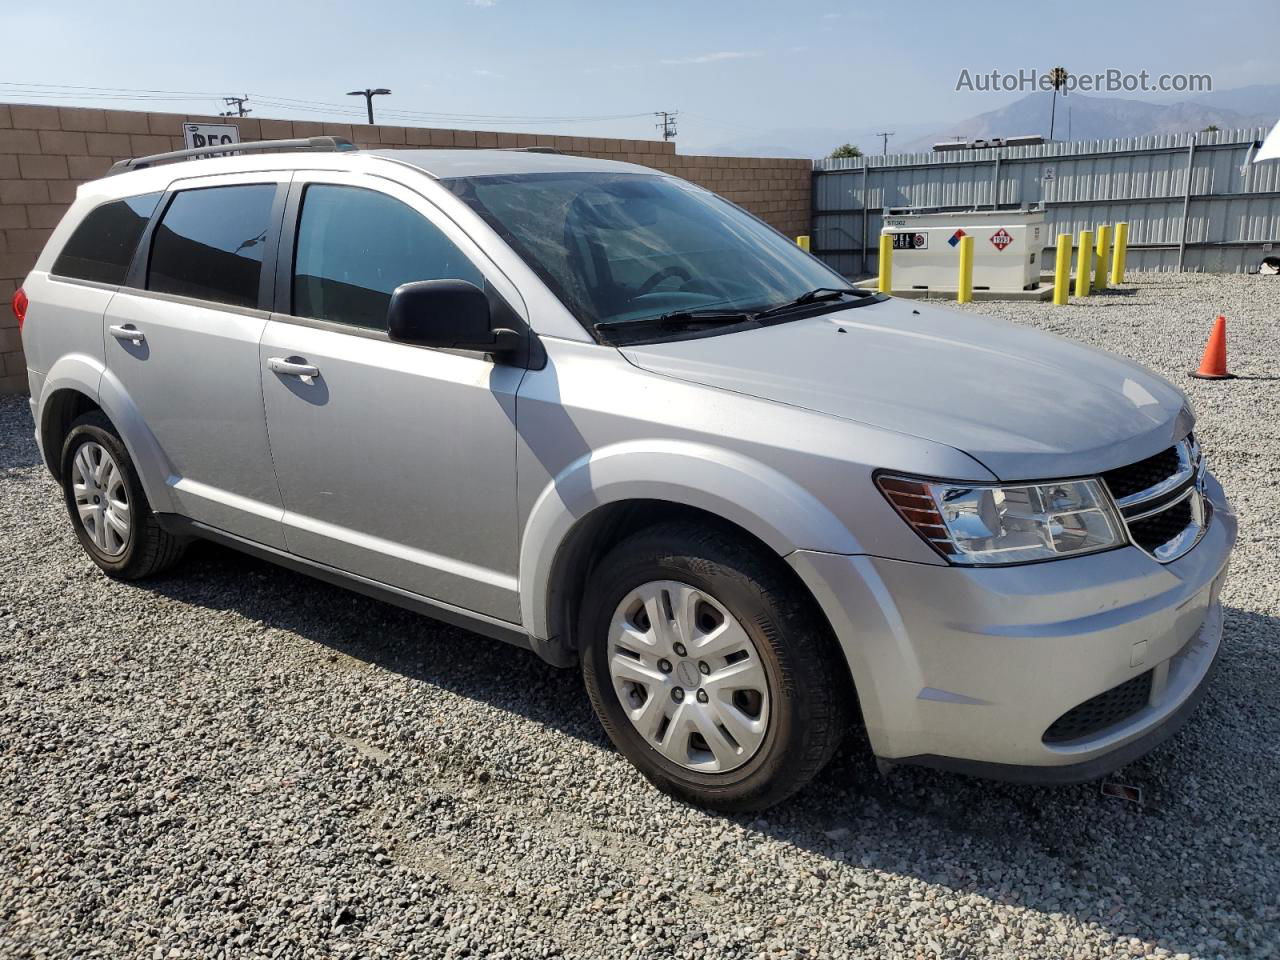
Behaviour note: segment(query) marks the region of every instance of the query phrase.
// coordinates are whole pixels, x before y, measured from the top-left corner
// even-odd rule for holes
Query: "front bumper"
[[[1034,782],[1068,782],[1095,778],[1138,757],[1174,733],[1193,711],[1210,677],[1222,637],[1222,616],[1218,598],[1236,536],[1236,519],[1218,483],[1208,476],[1205,490],[1214,507],[1211,523],[1197,546],[1176,562],[1162,566],[1134,546],[1078,558],[1006,568],[964,568],[799,551],[788,558],[822,605],[845,651],[857,688],[873,751],[885,760],[923,764],[998,778]],[[1045,742],[1045,733],[1058,718],[1079,705],[1150,670],[1150,699],[1123,719],[1072,740]]]

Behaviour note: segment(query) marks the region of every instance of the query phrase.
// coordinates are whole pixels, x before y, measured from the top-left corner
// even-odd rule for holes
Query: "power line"
[[[498,115],[476,114],[454,114],[445,112],[399,109],[391,112],[408,113],[444,117],[496,119],[500,120],[521,119],[582,119],[578,117],[568,117],[560,116],[554,117],[536,116]],[[259,98],[265,97],[277,102],[337,109],[350,109],[350,104],[322,101],[273,95],[261,94]],[[635,114],[640,117],[646,114]]]
[[[657,111],[652,115],[661,117],[661,122],[654,125],[661,133],[664,141],[670,141],[676,136],[677,132],[674,118],[678,115],[678,111]]]
[[[36,87],[67,90],[110,91],[120,93],[159,94],[180,95],[202,98],[207,97],[221,97],[223,94],[204,91],[174,91],[157,89],[137,88],[105,87],[29,82],[0,81],[0,86],[13,87]]]
[[[606,116],[541,118],[517,116],[495,119],[461,115],[445,115],[421,113],[399,110],[379,109],[379,118],[422,123],[463,124],[485,126],[512,124],[547,124],[599,122],[646,117],[648,113]],[[256,95],[255,102],[263,106],[271,106],[285,111],[357,118],[366,112],[350,105],[314,106],[281,102]]]
[[[566,116],[562,115],[517,115],[461,114],[433,111],[425,111],[397,108],[379,112],[389,115],[411,116],[435,119],[450,119],[474,121],[514,122],[535,121],[559,122],[564,121],[596,121],[637,118],[650,115],[646,113]],[[296,106],[300,109],[319,109],[352,112],[350,104],[345,104],[269,95],[255,95],[260,102],[270,102],[279,106]]]
[[[600,122],[645,117],[650,114],[637,114],[605,116],[537,118],[517,116],[507,118],[493,119],[469,116],[429,114],[397,110],[384,109],[379,111],[379,118],[412,123],[453,125],[496,126],[520,124],[536,124],[541,125],[573,123]],[[275,107],[283,111],[331,116],[358,118],[365,112],[348,105],[322,106],[308,106],[295,103],[279,102],[258,96],[254,101],[261,105]]]
[[[229,108],[234,108],[234,112],[230,109],[218,115],[226,117],[234,116],[243,117],[252,111],[244,106],[249,100],[248,93],[243,97],[224,97],[224,102]]]
[[[895,135],[895,132],[879,132],[874,135],[882,138],[882,155],[887,155],[887,142],[889,137]]]
[[[197,91],[178,91],[144,88],[105,87],[27,82],[0,81],[4,93],[36,96],[47,99],[169,100],[214,99],[227,102],[231,99],[221,92]],[[596,115],[501,115],[396,109],[380,111],[381,115],[399,118],[484,124],[495,123],[563,123],[602,122],[646,117],[650,113]],[[266,94],[246,94],[243,99],[253,99],[260,104],[308,112],[330,112],[351,117],[364,112],[350,104]]]
[[[7,95],[35,96],[45,99],[84,100],[122,100],[145,101],[179,101],[188,102],[199,99],[220,99],[223,95],[170,95],[108,94],[58,93],[41,90],[15,89],[5,89],[1,92]]]

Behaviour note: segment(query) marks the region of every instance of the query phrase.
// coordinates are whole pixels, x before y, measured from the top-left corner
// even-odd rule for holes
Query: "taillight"
[[[17,320],[20,333],[24,324],[29,303],[28,298],[23,289],[19,287],[14,294],[11,303],[12,310]]]

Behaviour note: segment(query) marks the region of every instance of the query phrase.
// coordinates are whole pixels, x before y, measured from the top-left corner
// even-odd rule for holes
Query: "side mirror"
[[[504,331],[493,329],[489,299],[480,288],[465,280],[432,280],[406,283],[394,289],[389,303],[387,316],[389,337],[392,341],[432,347],[497,351],[503,348]]]

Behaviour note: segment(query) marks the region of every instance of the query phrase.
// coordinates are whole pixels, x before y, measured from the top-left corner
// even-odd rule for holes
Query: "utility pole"
[[[249,100],[248,93],[243,97],[228,97],[224,98],[224,103],[232,109],[219,113],[219,116],[228,117],[234,116],[243,117],[252,111],[244,106]]]
[[[1063,67],[1059,66],[1051,69],[1049,76],[1051,81],[1053,93],[1052,95],[1051,116],[1051,122],[1049,130],[1049,139],[1052,143],[1054,131],[1056,110],[1056,101],[1059,89],[1064,86],[1067,80],[1067,73]]]
[[[882,138],[882,155],[887,156],[887,142],[889,137],[895,135],[895,132],[879,132],[874,135],[878,136]]]
[[[367,88],[363,90],[348,91],[347,95],[354,96],[363,96],[366,100],[368,119],[370,125],[374,125],[374,117],[372,107],[372,97],[379,95],[391,95],[391,90],[384,88]]]
[[[661,117],[661,122],[655,125],[656,129],[661,130],[663,141],[670,141],[676,136],[677,132],[674,118],[678,115],[678,111],[659,111],[654,113],[655,116]]]

